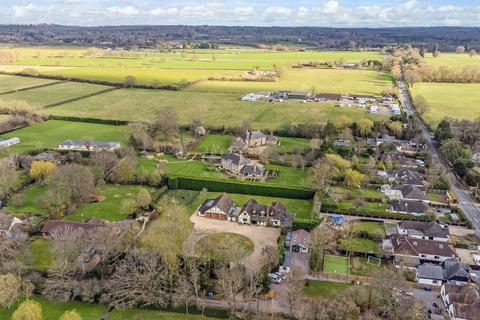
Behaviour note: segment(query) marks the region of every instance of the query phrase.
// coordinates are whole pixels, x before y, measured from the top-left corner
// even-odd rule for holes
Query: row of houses
[[[291,226],[293,222],[294,214],[288,212],[284,205],[280,202],[276,201],[268,205],[258,203],[254,198],[249,199],[241,208],[237,207],[233,200],[225,193],[214,199],[208,199],[204,201],[196,211],[197,215],[206,218],[236,222],[240,224],[244,224],[274,227],[287,227]]]

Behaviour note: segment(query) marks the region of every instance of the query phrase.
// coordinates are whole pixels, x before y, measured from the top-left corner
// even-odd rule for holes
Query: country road
[[[480,229],[480,205],[473,197],[471,192],[466,189],[455,175],[450,167],[446,162],[439,150],[432,134],[422,121],[421,123],[421,133],[426,142],[427,149],[431,155],[441,167],[442,171],[445,173],[451,184],[451,188],[458,200],[458,207],[464,212],[466,216],[471,222],[473,227],[476,229]],[[413,115],[415,112],[408,92],[403,81],[399,81],[398,84],[400,92],[400,100],[405,112],[409,116]]]

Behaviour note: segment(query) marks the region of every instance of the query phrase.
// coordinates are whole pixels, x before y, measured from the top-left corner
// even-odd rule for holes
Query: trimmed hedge
[[[51,120],[58,120],[76,122],[96,123],[96,124],[117,125],[125,125],[129,124],[129,121],[121,120],[102,119],[94,118],[87,118],[68,116],[62,116],[50,115],[49,118]]]
[[[238,182],[234,182],[210,179],[204,179],[185,177],[168,177],[168,187],[171,189],[176,189],[199,190],[206,189],[213,192],[223,192],[243,194],[248,194],[262,196],[266,196],[308,200],[313,199],[315,192],[308,189],[283,187],[279,186],[274,186],[260,185]]]
[[[320,224],[321,220],[317,219],[319,220],[294,220],[292,227],[293,230],[303,229],[307,231],[311,231],[317,227]]]

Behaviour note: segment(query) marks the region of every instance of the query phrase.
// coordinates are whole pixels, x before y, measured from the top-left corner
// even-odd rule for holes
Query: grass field
[[[4,95],[0,95],[0,100],[9,101],[25,101],[30,105],[37,108],[43,107],[50,104],[56,103],[70,99],[84,96],[110,88],[111,87],[91,84],[70,82],[63,82],[50,86],[32,89]]]
[[[335,295],[340,294],[344,291],[351,287],[351,284],[347,283],[335,282],[319,280],[307,280],[306,284],[303,290],[303,294],[309,297],[321,297],[329,299],[334,297]]]
[[[26,189],[22,194],[23,200],[20,204],[15,204],[10,201],[6,208],[6,212],[14,214],[21,217],[27,215],[39,215],[41,216],[46,215],[46,211],[38,206],[38,200],[45,191],[45,186],[38,184],[34,184]]]
[[[282,153],[294,152],[298,151],[302,152],[304,149],[309,147],[310,139],[301,138],[285,137],[279,137],[279,145],[275,147],[275,151]]]
[[[209,134],[203,138],[199,144],[197,144],[193,150],[195,152],[206,153],[210,153],[221,154],[228,153],[228,149],[232,142],[234,141],[235,137],[229,135],[215,134]]]
[[[177,114],[180,124],[187,125],[195,118],[199,118],[206,127],[240,127],[244,121],[249,121],[254,128],[265,130],[271,130],[280,128],[285,124],[302,124],[314,122],[324,123],[328,120],[334,121],[342,115],[346,115],[353,119],[367,118],[372,119],[382,119],[386,117],[371,114],[360,108],[341,108],[330,104],[316,103],[309,103],[305,104],[298,101],[290,101],[282,103],[252,102],[241,102],[239,94],[203,92],[147,90],[135,89],[121,89],[44,110],[45,114],[134,121],[139,120],[152,120],[160,108],[169,107]]]
[[[51,265],[53,261],[53,257],[51,249],[51,242],[42,238],[38,238],[30,242],[28,247],[24,254],[24,261],[27,267],[31,268],[37,271],[46,271]]]
[[[412,89],[412,96],[423,96],[426,100],[430,108],[423,116],[428,123],[434,127],[445,117],[449,117],[457,119],[476,119],[480,117],[480,84],[465,84],[443,83],[416,83]]]
[[[105,185],[98,194],[106,198],[102,201],[86,204],[79,207],[76,212],[66,217],[65,220],[78,221],[85,221],[94,217],[109,221],[118,221],[126,219],[128,215],[121,211],[122,202],[127,199],[136,199],[138,192],[143,187],[136,185]],[[154,193],[154,189],[148,189],[152,195]]]
[[[365,238],[360,238],[356,237],[358,238],[353,238],[349,240],[343,239],[341,240],[340,245],[341,248],[352,252],[365,253],[379,253],[380,251],[378,243],[373,240]]]
[[[187,91],[206,92],[229,93],[245,94],[249,92],[290,90],[291,91],[304,91],[309,92],[314,88],[316,92],[329,93],[343,93],[362,94],[380,96],[385,87],[391,85],[391,76],[387,73],[365,70],[322,69],[287,69],[282,74],[278,80],[274,82],[228,81],[208,81],[197,84],[188,88]]]
[[[98,124],[79,122],[75,122],[52,120],[35,124],[28,127],[11,132],[0,137],[4,138],[17,137],[22,141],[18,144],[7,148],[12,153],[20,153],[45,148],[56,148],[58,144],[68,139],[92,139],[100,141],[120,141],[124,147],[128,140],[127,128],[119,126]]]
[[[241,180],[229,177],[226,173],[217,168],[206,164],[199,160],[188,160],[176,159],[171,156],[167,155],[162,158],[167,160],[166,170],[168,175],[175,176],[194,177],[199,178],[220,179],[235,182],[240,182]],[[288,166],[274,165],[266,165],[266,168],[270,170],[278,170],[278,176],[274,178],[270,179],[266,182],[254,182],[255,184],[272,185],[282,185],[307,188],[310,184],[308,176],[308,169],[303,170],[299,168],[297,169]],[[158,162],[151,160],[140,159],[137,170],[154,170]]]
[[[37,296],[35,296],[31,299],[40,303],[42,307],[43,319],[48,320],[58,320],[65,311],[75,309],[80,315],[83,320],[97,320],[101,318],[102,314],[108,311],[108,306],[97,304],[86,304],[70,302],[53,302]],[[114,310],[109,318],[111,320],[120,320],[124,319],[135,320],[169,320],[173,319],[180,320],[195,320],[199,319],[212,320],[218,318],[204,317],[197,315],[190,315],[179,313],[157,311],[149,310],[134,309],[130,310]],[[16,308],[18,304],[14,304],[9,310],[0,306],[0,319],[9,319]]]
[[[314,220],[318,220],[318,216],[312,214],[313,205],[312,201],[306,200],[270,197],[239,194],[233,194],[229,193],[228,195],[235,203],[237,207],[243,206],[249,199],[254,198],[256,199],[258,203],[265,204],[271,204],[275,201],[279,201],[286,207],[288,212],[292,212],[296,214],[295,219],[297,221],[302,220],[306,220],[310,221],[311,217]],[[207,199],[211,199],[215,198],[222,193],[209,192],[205,192],[203,197],[199,196],[190,204],[189,208],[190,212],[195,210]]]
[[[44,74],[61,76],[69,78],[76,78],[107,81],[123,83],[126,76],[134,76],[139,84],[152,84],[155,80],[161,85],[174,85],[178,84],[182,81],[191,81],[210,77],[235,76],[240,74],[240,70],[225,70],[179,69],[173,70],[169,69],[147,68],[140,68],[100,67],[83,67],[79,68],[67,68],[58,70],[46,71],[39,71]]]
[[[195,245],[195,253],[208,259],[211,259],[229,261],[235,258],[240,258],[248,256],[253,253],[254,248],[254,244],[249,238],[239,234],[224,232],[220,232],[201,238]],[[233,252],[235,252],[235,256],[231,256]]]
[[[21,77],[5,75],[0,75],[0,93],[12,91],[39,85],[51,83],[56,82],[51,80],[41,79],[26,77]],[[2,96],[0,96],[0,100],[4,100]]]
[[[450,66],[461,67],[469,65],[473,65],[480,66],[480,57],[476,56],[472,58],[467,53],[463,54],[449,53],[442,53],[438,58],[433,58],[432,54],[428,53],[425,58],[427,64],[435,66]]]
[[[348,257],[336,256],[325,256],[324,261],[324,266],[323,271],[329,273],[334,273],[347,274],[349,273],[348,268]]]
[[[366,232],[370,234],[377,233],[381,234],[386,235],[385,227],[383,222],[365,221],[361,221],[363,222],[358,222],[354,223],[354,230],[357,232]]]

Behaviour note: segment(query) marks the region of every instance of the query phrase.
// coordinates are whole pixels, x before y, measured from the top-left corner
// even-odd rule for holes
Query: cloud
[[[84,2],[83,0],[64,0],[64,3],[67,4],[80,4]]]
[[[155,16],[174,16],[178,14],[179,10],[179,9],[175,7],[172,7],[168,8],[156,8],[148,11],[148,14]]]
[[[403,6],[404,9],[407,10],[412,10],[416,8],[418,4],[417,0],[408,0],[408,2],[407,0]]]
[[[440,12],[448,13],[451,12],[459,12],[463,11],[463,8],[457,6],[451,5],[446,5],[444,6],[440,6],[437,11]]]
[[[340,2],[335,0],[330,0],[326,2],[323,7],[323,13],[328,14],[333,14],[337,12],[339,10],[340,6]]]
[[[30,3],[26,5],[15,5],[12,7],[14,12],[14,17],[24,17],[30,14],[38,9],[36,6]]]
[[[290,16],[292,12],[292,9],[284,7],[274,6],[266,8],[265,13],[265,15],[270,16]]]
[[[247,6],[245,7],[237,7],[233,10],[236,15],[241,16],[249,16],[254,14],[254,10],[253,6]]]
[[[300,7],[298,10],[298,17],[305,17],[309,14],[310,10],[308,8],[304,7]]]
[[[105,10],[110,14],[115,14],[129,16],[134,16],[139,14],[140,12],[140,10],[132,6],[127,6],[123,7],[111,6],[113,7],[109,7]]]

